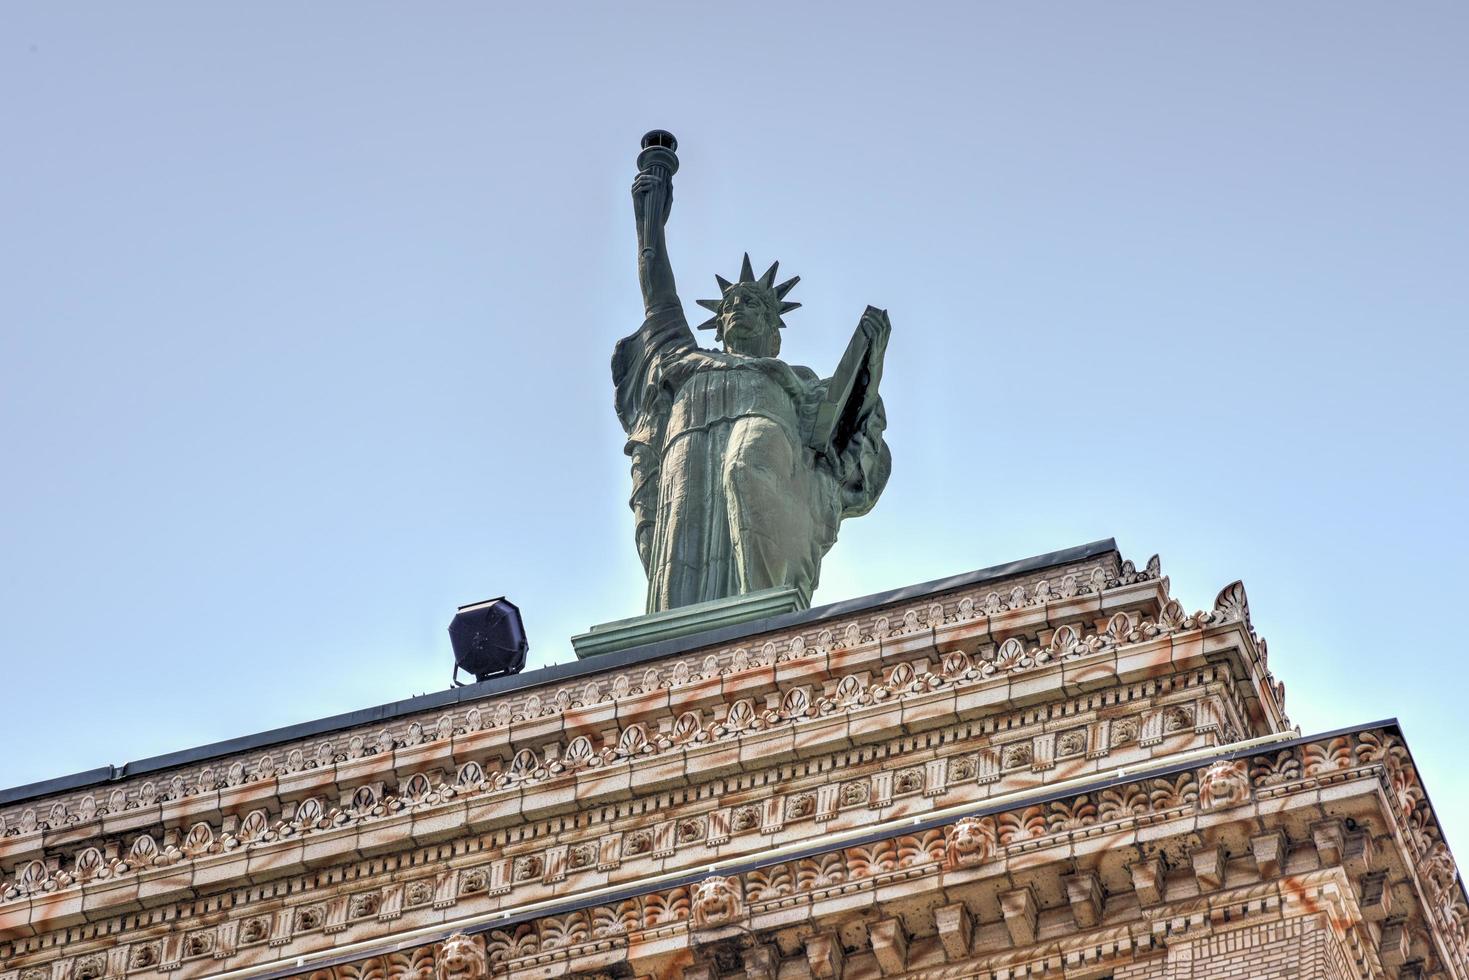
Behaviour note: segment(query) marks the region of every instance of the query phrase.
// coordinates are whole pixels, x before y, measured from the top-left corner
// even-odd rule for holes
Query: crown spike
[[[746,251],[743,257],[740,278],[740,283],[747,283],[754,282],[754,276],[749,255]]]
[[[780,315],[782,315],[793,310],[800,308],[802,304],[798,302],[782,302],[779,311]]]
[[[800,280],[800,276],[796,276],[773,288],[777,299],[782,299]]]
[[[697,325],[696,329],[705,330],[717,330],[719,327],[719,317],[712,317],[707,320],[702,322]]]
[[[696,299],[696,304],[717,314],[721,311],[721,300],[705,299]]]
[[[778,261],[775,261],[769,268],[760,278],[760,284],[767,289],[773,289],[775,277],[778,267]]]
[[[734,284],[720,275],[716,274],[716,279],[722,293],[727,293],[732,289]]]

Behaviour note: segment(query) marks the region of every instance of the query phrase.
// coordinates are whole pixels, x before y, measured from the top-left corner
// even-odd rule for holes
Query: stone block
[[[517,788],[498,792],[488,795],[471,797],[464,801],[466,828],[472,831],[479,832],[521,821],[521,791]],[[625,770],[621,777],[626,780]],[[582,784],[578,778],[578,788]]]
[[[379,753],[336,763],[336,776],[333,784],[345,791],[342,795],[350,797],[351,788],[374,782],[397,781],[393,765],[394,758],[392,753]],[[253,783],[236,788],[241,790],[253,787]],[[239,803],[231,804],[234,809],[240,809]]]
[[[1064,879],[1067,898],[1072,911],[1073,919],[1079,928],[1088,929],[1097,925],[1101,918],[1103,909],[1103,896],[1101,887],[1097,874],[1088,872],[1070,876]]]
[[[1342,866],[1351,877],[1359,877],[1368,873],[1372,868],[1374,862],[1376,848],[1372,837],[1364,831],[1357,830],[1344,835],[1342,845]]]
[[[358,833],[355,827],[349,826],[311,833],[302,838],[302,859],[307,867],[321,867],[355,858],[357,854],[357,843]]]
[[[1057,664],[1053,664],[1014,676],[1010,680],[1010,700],[1012,705],[1019,706],[1036,702],[1052,696],[1060,685],[1063,676],[1064,666]]]
[[[857,710],[851,713],[849,720],[849,733],[854,744],[865,744],[889,739],[893,733],[901,728],[902,714],[902,703],[897,698],[882,702],[877,706]]]
[[[775,690],[775,665],[767,663],[730,673],[722,676],[722,692],[721,699],[726,705],[741,698],[752,697],[758,707],[763,701],[764,695]]]
[[[1341,864],[1344,830],[1340,821],[1335,820],[1319,821],[1311,826],[1312,839],[1324,868]]]
[[[401,817],[387,820],[367,821],[359,825],[356,848],[358,853],[364,857],[387,853],[402,847],[408,819]]]
[[[137,877],[132,874],[103,883],[96,883],[84,890],[83,912],[89,921],[96,921],[104,914],[114,915],[141,910],[143,907],[138,898],[139,888]]]
[[[1222,848],[1216,845],[1195,850],[1190,856],[1194,875],[1201,892],[1214,891],[1223,886],[1225,874],[1225,860]]]
[[[768,944],[760,944],[743,951],[742,958],[745,976],[751,980],[775,980],[780,966],[780,958],[775,946]]]
[[[36,931],[31,924],[31,916],[32,910],[30,902],[11,901],[0,906],[0,939],[9,940],[21,937],[34,935]]]
[[[914,734],[955,723],[957,719],[956,694],[950,689],[921,696],[908,698],[902,701],[901,725],[904,731]]]
[[[828,664],[831,676],[842,676],[866,670],[880,671],[884,660],[882,644],[874,641],[864,641],[848,647],[831,650],[828,655]]]
[[[1207,661],[1203,632],[1191,631],[1185,633],[1175,634],[1170,640],[1170,659],[1176,670],[1184,670],[1207,666]]]
[[[1382,926],[1379,947],[1379,954],[1384,964],[1390,967],[1401,967],[1409,958],[1412,950],[1411,937],[1407,923],[1403,921],[1395,921]]]
[[[1364,917],[1367,921],[1382,922],[1392,914],[1391,889],[1386,872],[1376,872],[1363,876],[1358,885],[1357,892],[1359,906]]]
[[[272,799],[272,795],[263,791],[266,780],[259,783],[247,783],[236,786],[226,787],[218,791],[219,810],[224,814],[242,814]],[[103,831],[99,827],[98,834]]]
[[[578,737],[587,736],[595,739],[599,733],[615,727],[617,715],[616,703],[610,699],[593,704],[570,708],[563,712],[561,718],[561,729],[563,737],[569,741]],[[458,739],[456,736],[456,758]],[[714,684],[717,693],[717,680]]]
[[[1083,838],[1076,841],[1073,847],[1073,854],[1078,860],[1089,859],[1095,860],[1098,856],[1129,845],[1135,839],[1131,831],[1123,830]]]
[[[630,788],[634,795],[650,794],[687,785],[689,781],[685,751],[681,749],[672,749],[632,762],[630,776]]]
[[[805,940],[804,948],[810,972],[814,980],[840,980],[843,974],[845,963],[844,949],[840,940],[834,933],[828,932],[809,937]]]
[[[335,782],[335,768],[331,767],[323,769],[309,769],[277,776],[278,793],[282,798],[299,801],[311,796],[327,793],[334,796]]]
[[[750,917],[750,930],[757,931],[794,929],[809,922],[812,916],[810,907],[803,904],[794,904],[781,907],[768,908]]]
[[[161,823],[161,807],[157,804],[145,804],[133,809],[109,813],[102,817],[102,833],[112,836],[120,836],[150,829]],[[0,838],[0,859],[9,862],[13,857],[18,860],[21,854],[10,852],[9,847],[24,848],[27,840],[34,839],[38,851],[40,844],[40,833],[9,838]],[[272,777],[258,783],[264,798],[273,798],[279,794],[276,778]]]
[[[830,675],[828,653],[809,646],[802,655],[794,659],[778,661],[775,665],[775,678],[777,686],[783,691],[806,683],[819,690],[824,682]]]
[[[252,883],[260,884],[287,875],[300,873],[305,870],[304,853],[304,844],[299,838],[285,842],[279,842],[268,847],[251,850],[248,854],[247,875]]]
[[[794,733],[788,725],[779,728],[748,735],[740,743],[739,756],[742,767],[748,771],[763,769],[795,758]]]
[[[624,765],[609,766],[578,771],[575,778],[574,798],[584,804],[588,804],[594,801],[605,802],[629,799],[632,795],[631,785],[632,777],[631,767]]]
[[[192,870],[186,863],[139,875],[139,885],[138,900],[146,908],[155,908],[177,900],[191,892],[192,880]]]
[[[1019,635],[1023,638],[1038,631],[1047,624],[1047,609],[1045,604],[996,612],[989,617],[990,636],[998,642],[1012,635]]]
[[[1034,890],[1031,886],[1026,886],[1003,893],[998,897],[1005,927],[1013,944],[1017,946],[1031,945],[1036,940],[1039,908]]]
[[[1051,626],[1058,626],[1071,623],[1080,618],[1095,619],[1101,610],[1101,597],[1095,594],[1051,600],[1044,605],[1047,624]]]
[[[1145,907],[1157,904],[1162,901],[1165,893],[1165,881],[1161,862],[1156,859],[1138,861],[1129,866],[1129,870],[1133,887],[1140,905]]]
[[[36,924],[44,924],[46,930],[60,930],[85,923],[83,894],[81,889],[71,888],[55,892],[43,893],[32,898],[29,902],[31,912],[30,921]],[[179,897],[177,892],[169,892],[168,898]],[[183,880],[187,880],[189,873],[186,869],[183,873]]]
[[[1116,655],[1116,677],[1123,682],[1154,677],[1170,672],[1173,668],[1172,661],[1173,646],[1165,640],[1127,646],[1119,649]]]
[[[219,791],[210,789],[161,804],[160,818],[165,824],[186,826],[201,820],[211,821],[217,819],[220,813]],[[46,847],[57,847],[75,842],[74,828],[59,828],[47,832]],[[311,771],[318,774],[322,785],[329,786],[334,783],[334,767],[326,767]]]
[[[1009,705],[1010,701],[1010,686],[1008,677],[994,677],[977,683],[969,684],[955,691],[955,713],[959,719],[975,719],[992,713]]]
[[[973,924],[968,908],[962,903],[955,903],[937,908],[934,913],[936,929],[946,958],[951,961],[963,960],[969,956],[972,942]]]
[[[564,734],[562,716],[559,712],[513,721],[509,725],[508,746],[517,750],[560,740]],[[409,767],[422,767],[429,763],[423,754],[415,751],[427,747],[422,745],[411,747],[401,747],[394,751],[399,758],[397,768],[403,773],[405,762]],[[430,747],[434,743],[425,743]],[[411,768],[407,771],[418,771]]]
[[[1117,679],[1117,665],[1115,656],[1111,650],[1088,656],[1080,660],[1063,664],[1062,673],[1062,683],[1065,689],[1073,691],[1086,691],[1114,684]]]
[[[841,751],[851,746],[847,713],[842,712],[813,719],[804,719],[795,723],[793,744],[797,753],[802,756]]]
[[[192,884],[195,890],[216,887],[227,887],[245,877],[248,865],[248,854],[243,850],[236,850],[222,855],[217,855],[194,863]]]
[[[670,697],[667,689],[661,687],[657,690],[628,695],[616,701],[618,727],[625,729],[634,724],[643,723],[647,724],[654,723],[670,709]]]
[[[1272,879],[1279,876],[1288,856],[1288,845],[1285,835],[1279,830],[1251,837],[1250,843],[1252,854],[1262,879]]]
[[[885,976],[894,976],[906,971],[908,952],[908,938],[901,920],[897,918],[888,918],[871,923],[868,928],[869,941],[881,973]]]
[[[713,744],[693,747],[687,751],[687,765],[693,771],[698,772],[705,780],[726,777],[741,772],[743,768],[739,742],[732,739]]]

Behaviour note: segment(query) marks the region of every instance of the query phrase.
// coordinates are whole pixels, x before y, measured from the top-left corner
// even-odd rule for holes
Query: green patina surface
[[[679,608],[611,622],[592,627],[588,632],[571,638],[578,660],[615,652],[661,641],[710,631],[724,627],[766,618],[807,608],[810,599],[792,587],[782,587],[697,603]]]
[[[666,249],[665,229],[672,202],[671,174],[678,168],[671,150],[657,150],[632,185],[646,318],[640,329],[617,344],[612,364],[618,414],[627,434],[626,453],[631,457],[636,544],[649,579],[645,612],[652,614],[768,590],[791,589],[804,609],[818,583],[821,560],[835,542],[840,521],[871,510],[891,473],[891,456],[883,437],[887,417],[878,390],[891,326],[886,313],[869,305],[832,377],[779,360],[783,315],[800,305],[784,299],[798,280],[776,281],[776,265],[757,277],[746,255],[736,282],[718,277],[720,298],[698,302],[715,314],[700,327],[714,330],[721,349],[700,349],[684,315]]]

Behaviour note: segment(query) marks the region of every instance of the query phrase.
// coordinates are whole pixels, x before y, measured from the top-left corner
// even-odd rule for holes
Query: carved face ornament
[[[456,934],[445,940],[436,957],[436,968],[437,980],[476,980],[486,975],[487,970],[485,954],[473,940],[462,934]]]
[[[972,867],[983,863],[993,856],[995,848],[995,835],[992,823],[982,818],[963,818],[951,829],[948,843],[948,862],[951,867]]]
[[[741,916],[741,894],[736,880],[720,876],[712,876],[696,884],[693,891],[693,920],[696,928],[706,928],[727,924]]]

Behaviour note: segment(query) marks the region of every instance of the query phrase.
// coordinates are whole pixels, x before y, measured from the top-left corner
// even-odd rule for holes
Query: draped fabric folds
[[[821,558],[834,542],[840,518],[867,512],[880,494],[890,470],[890,455],[882,437],[885,420],[880,399],[872,398],[844,446],[813,448],[807,445],[818,406],[829,385],[808,368],[791,366],[778,359],[699,349],[680,307],[675,304],[652,311],[637,332],[617,343],[612,362],[618,417],[627,434],[637,548],[649,577],[648,613],[778,586],[796,586],[808,600],[817,583]]]

